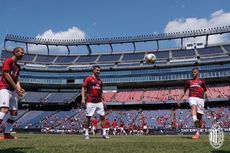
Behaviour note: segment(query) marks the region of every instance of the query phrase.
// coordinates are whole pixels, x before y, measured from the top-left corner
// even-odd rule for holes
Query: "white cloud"
[[[85,32],[84,32],[78,28],[77,27],[73,27],[71,28],[70,28],[66,31],[54,32],[50,29],[46,31],[42,34],[40,36],[40,34],[35,37],[38,38],[42,38],[57,39],[69,39],[67,40],[72,39],[85,39],[86,37],[86,36]]]
[[[50,29],[41,34],[39,34],[35,37],[37,38],[56,39],[63,40],[80,39],[85,39],[86,37],[86,33],[80,29],[76,27],[71,27],[73,28],[70,28],[65,31],[54,32],[52,29]],[[31,45],[29,48],[29,50],[34,51],[42,51],[47,48],[43,45]],[[57,50],[57,54],[60,53],[66,53],[67,49],[64,47],[49,46],[50,49],[54,49]]]
[[[187,19],[179,18],[169,22],[168,23],[165,28],[164,31],[165,33],[178,32],[185,31],[202,29],[216,27],[225,26],[229,26],[230,24],[230,12],[224,12],[222,9],[212,13],[209,18],[185,18]],[[224,35],[218,35],[210,36],[209,39],[209,44],[213,44],[227,41],[227,36],[226,34]],[[183,41],[185,41],[184,44],[192,42],[205,42],[205,38],[203,37],[198,37],[196,38],[190,38]],[[175,42],[178,44],[181,42],[177,41]]]

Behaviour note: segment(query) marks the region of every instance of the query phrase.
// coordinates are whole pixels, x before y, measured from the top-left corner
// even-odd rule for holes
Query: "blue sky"
[[[123,36],[131,36],[158,33],[179,31],[195,29],[199,29],[207,27],[230,25],[230,0],[36,0],[2,0],[0,6],[0,44],[3,44],[4,37],[7,33],[24,36],[63,39],[86,38],[97,38]],[[227,38],[220,37],[213,40],[214,41],[221,41]]]

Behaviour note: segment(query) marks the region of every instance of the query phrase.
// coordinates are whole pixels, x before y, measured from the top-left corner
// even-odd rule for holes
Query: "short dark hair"
[[[194,67],[192,70],[192,71],[197,70],[199,71],[199,68],[198,67]]]
[[[95,68],[100,68],[100,66],[98,65],[94,65],[92,68],[92,70],[97,69]]]
[[[13,49],[13,55],[16,55],[14,54],[20,50],[24,50],[23,51],[25,50],[21,47],[17,47]]]

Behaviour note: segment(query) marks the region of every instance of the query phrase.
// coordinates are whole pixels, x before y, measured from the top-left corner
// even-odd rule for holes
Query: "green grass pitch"
[[[216,150],[211,147],[208,140],[208,136],[203,136],[198,140],[192,140],[190,136],[111,136],[111,139],[103,139],[100,135],[92,136],[90,140],[84,140],[82,135],[48,134],[15,134],[19,138],[16,140],[6,140],[0,141],[0,153],[230,153],[230,135],[225,135],[225,140],[223,146],[219,149]]]

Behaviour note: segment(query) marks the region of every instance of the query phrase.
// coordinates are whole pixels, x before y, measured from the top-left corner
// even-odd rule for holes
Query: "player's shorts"
[[[124,127],[120,127],[120,130],[123,131],[124,131]]]
[[[197,112],[200,114],[204,114],[204,99],[196,97],[189,97],[188,102],[189,100],[189,104],[190,106],[195,105],[197,106]]]
[[[94,126],[92,126],[92,129],[94,130],[98,129]]]
[[[104,107],[102,102],[96,103],[89,103],[89,101],[86,105],[86,116],[91,116],[89,117],[93,116],[93,115],[95,112],[96,110],[97,114],[99,114],[100,116],[104,116],[105,114]]]
[[[16,92],[5,89],[1,89],[0,92],[0,107],[8,107],[10,111],[11,110],[18,110],[18,98]]]

